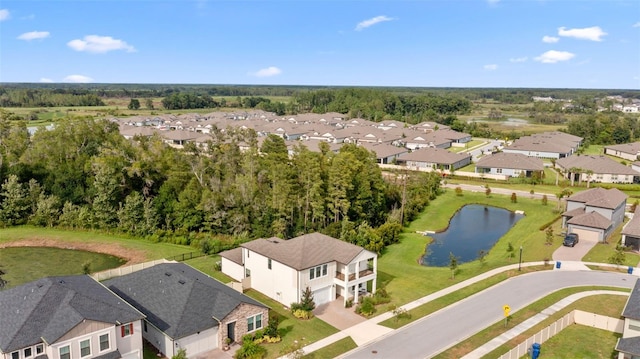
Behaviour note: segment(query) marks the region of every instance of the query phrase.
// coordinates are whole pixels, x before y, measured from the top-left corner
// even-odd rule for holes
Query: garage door
[[[574,228],[570,228],[570,233],[575,233],[579,235],[579,237],[580,241],[597,242],[599,242],[599,233],[593,230],[581,229],[573,227]]]
[[[329,287],[322,288],[314,291],[313,294],[314,301],[316,305],[317,306],[327,303],[333,300],[333,298],[331,298],[331,286],[327,286]]]

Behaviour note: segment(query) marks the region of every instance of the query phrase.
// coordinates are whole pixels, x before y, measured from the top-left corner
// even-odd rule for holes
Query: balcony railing
[[[371,275],[374,273],[372,269],[367,269],[359,272],[359,278],[362,278],[366,276]],[[345,281],[345,274],[341,272],[336,272],[336,278],[342,281]],[[356,273],[351,273],[353,274],[349,274],[348,281],[352,281],[356,279]]]

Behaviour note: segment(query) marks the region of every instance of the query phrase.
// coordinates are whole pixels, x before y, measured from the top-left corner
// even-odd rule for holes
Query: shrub
[[[311,311],[307,311],[302,309],[297,309],[292,312],[293,316],[299,319],[309,319],[313,318],[313,314]]]
[[[353,300],[354,299],[350,298],[346,301],[345,306],[347,308],[351,308],[353,305]]]
[[[411,315],[406,309],[402,308],[397,308],[392,311],[396,321],[400,320],[401,319],[410,319],[411,317]]]
[[[267,326],[264,330],[264,335],[266,336],[273,337],[277,337],[278,335],[278,330],[279,320],[277,316],[273,315],[269,318]]]
[[[182,348],[180,348],[177,353],[177,354],[171,357],[171,359],[187,359],[186,349]]]
[[[375,305],[373,299],[370,297],[365,297],[359,305],[355,308],[356,313],[360,314],[367,317],[372,315],[376,311],[375,309]]]
[[[457,187],[456,186],[455,191],[456,196],[461,196],[463,195],[463,191],[461,187]]]
[[[266,356],[267,350],[263,347],[256,343],[251,340],[244,340],[243,336],[243,343],[241,347],[236,351],[234,358],[239,359],[261,359]]]

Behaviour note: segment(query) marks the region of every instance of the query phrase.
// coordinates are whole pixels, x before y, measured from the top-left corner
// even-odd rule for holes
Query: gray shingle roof
[[[471,155],[464,153],[454,153],[444,149],[436,148],[423,148],[412,152],[403,154],[398,157],[398,161],[409,161],[424,162],[444,164],[453,164],[471,157]]]
[[[634,214],[630,221],[624,226],[621,233],[624,235],[627,235],[636,237],[640,237],[640,206],[637,206]]]
[[[609,228],[612,224],[612,221],[611,221],[600,214],[594,211],[595,212],[590,212],[580,215],[574,216],[566,222],[569,224],[577,225],[594,228],[605,229]]]
[[[638,320],[640,320],[640,279],[637,279],[634,287],[628,299],[622,314],[623,317]]]
[[[615,348],[616,352],[617,351],[636,356],[640,356],[640,337],[631,337],[627,338],[620,338]]]
[[[183,263],[164,263],[126,275],[105,281],[105,285],[130,303],[147,316],[148,321],[173,339],[178,339],[219,325],[218,321],[223,319],[242,303],[262,307],[267,306],[245,295]]]
[[[368,252],[363,248],[320,233],[311,233],[287,240],[283,240],[278,238],[260,239],[245,243],[241,246],[284,264],[297,270],[302,270],[322,264],[334,261],[344,264],[348,264],[357,256],[363,252]]]
[[[632,142],[634,143],[629,143],[613,145],[604,146],[605,149],[609,149],[620,152],[630,154],[635,156],[636,155],[640,152],[640,142]]]
[[[229,260],[233,262],[241,265],[243,264],[242,259],[242,247],[238,247],[233,249],[224,251],[219,253],[220,256]]]
[[[492,168],[515,169],[534,171],[540,171],[544,170],[544,165],[543,161],[537,158],[531,157],[522,154],[502,152],[483,157],[477,162],[476,167],[483,168]]]
[[[583,203],[588,206],[611,209],[616,208],[629,197],[621,191],[615,188],[605,189],[599,187],[577,193],[571,196],[567,199],[568,201],[579,202]]]
[[[71,276],[51,277],[42,279],[0,292],[0,317],[2,321],[0,327],[0,348],[4,352],[9,352],[45,341],[52,344],[85,319],[114,324],[131,322],[144,318],[144,315],[90,277],[82,274],[82,276]]]
[[[574,167],[582,169],[583,171],[590,170],[595,174],[605,174],[628,175],[640,176],[640,173],[627,166],[624,165],[606,156],[600,155],[573,155],[568,157],[562,158],[557,160],[556,163],[561,168],[568,170]]]

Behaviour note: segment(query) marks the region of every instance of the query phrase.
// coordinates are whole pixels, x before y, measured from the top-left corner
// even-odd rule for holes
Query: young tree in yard
[[[128,109],[132,110],[136,110],[140,109],[140,103],[138,99],[133,99],[133,97],[130,101],[129,106],[128,104]]]
[[[543,196],[541,200],[542,204],[546,206],[548,203],[548,198],[546,194],[544,195]]]
[[[451,271],[452,276],[451,279],[454,279],[456,270],[457,270],[458,266],[458,261],[456,256],[451,252],[450,251],[449,258],[449,267]]]
[[[507,252],[507,257],[511,260],[515,255],[514,248],[511,242],[508,243]]]
[[[463,195],[463,191],[461,187],[456,187],[455,190],[455,192],[457,196],[461,196]]]
[[[309,287],[307,286],[303,292],[300,304],[302,309],[307,311],[311,311],[316,308],[315,307],[315,303],[313,298],[313,294]]]
[[[485,185],[485,193],[486,197],[489,197],[490,196],[492,191],[491,192],[491,188],[487,185]]]
[[[514,191],[511,195],[511,202],[513,203],[517,203],[517,196],[515,192]]]
[[[553,237],[554,233],[553,228],[552,226],[548,226],[545,232],[546,236],[545,244],[548,245],[552,245],[553,243]]]
[[[609,263],[619,265],[623,265],[625,261],[625,251],[628,248],[620,244],[618,244],[614,253],[608,259]]]

